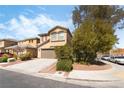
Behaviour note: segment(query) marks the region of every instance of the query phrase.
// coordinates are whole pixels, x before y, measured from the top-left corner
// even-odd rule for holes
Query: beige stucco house
[[[72,35],[68,28],[66,28],[61,26],[57,26],[53,28],[48,31],[48,33],[39,34],[40,38],[40,44],[38,44],[38,58],[56,58],[55,51],[54,52],[54,47],[58,46],[62,46],[66,44],[69,44],[70,46],[71,42]]]
[[[13,39],[0,39],[0,53],[3,52],[5,52],[5,48],[10,46],[17,45],[17,41]]]
[[[66,44],[67,44],[71,45],[71,41],[72,35],[68,28],[67,28],[60,26],[55,26],[55,27],[49,30],[48,33],[39,34],[38,36],[41,38],[30,38],[18,41],[19,42],[10,39],[6,39],[0,40],[0,52],[5,51],[13,54],[15,53],[19,55],[19,54],[23,54],[29,52],[32,54],[32,57],[45,58],[56,58],[55,52],[54,49],[56,46],[62,46]]]
[[[5,48],[6,50],[7,51],[11,53],[15,53],[19,55],[22,54],[29,52],[33,55],[31,56],[35,58],[36,56],[37,58],[37,47],[39,42],[40,44],[40,42],[39,38],[35,37],[37,38],[30,38],[18,41],[17,45],[11,46]]]

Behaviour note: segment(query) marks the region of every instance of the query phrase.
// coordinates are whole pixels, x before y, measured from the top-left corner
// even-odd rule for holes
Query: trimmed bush
[[[7,57],[3,57],[2,60],[2,62],[7,62],[8,58]]]
[[[32,55],[31,54],[29,51],[28,53],[22,54],[21,54],[19,58],[23,61],[30,60],[31,60]]]
[[[2,62],[2,58],[0,58],[0,62]]]
[[[3,54],[2,57],[2,62],[7,62],[8,58],[8,55],[7,54]]]
[[[72,58],[72,51],[71,47],[67,46],[69,45],[65,45],[63,46],[59,46],[55,48],[55,52],[58,59],[59,60],[63,59],[67,59],[71,60]]]
[[[61,60],[57,62],[56,66],[56,70],[59,71],[64,71],[69,72],[73,69],[72,62],[73,61],[69,60],[65,59],[67,60]]]
[[[14,58],[8,58],[8,60],[6,61],[11,62],[15,62],[17,60]]]

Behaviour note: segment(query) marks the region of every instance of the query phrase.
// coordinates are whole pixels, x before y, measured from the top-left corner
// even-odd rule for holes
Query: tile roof
[[[17,40],[9,38],[5,38],[7,39],[0,39],[0,41],[10,41],[17,42]]]
[[[35,40],[40,38],[36,37],[31,37],[33,38],[22,39],[24,40],[19,40],[18,42],[29,40]]]
[[[16,45],[8,47],[4,48],[6,49],[10,49],[21,48],[25,49],[28,48],[36,48],[36,47],[29,45]]]

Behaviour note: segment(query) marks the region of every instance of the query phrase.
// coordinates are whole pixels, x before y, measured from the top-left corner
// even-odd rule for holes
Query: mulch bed
[[[108,64],[102,65],[84,65],[76,63],[73,64],[73,69],[76,70],[85,70],[89,71],[98,70],[105,70],[113,68],[112,67],[112,66]]]
[[[108,64],[100,65],[95,65],[97,64],[93,65],[86,65],[75,63],[73,65],[73,70],[79,70],[88,71],[92,71],[105,70],[113,68],[112,67],[112,66]],[[52,64],[52,65],[38,72],[41,73],[45,73],[54,74],[56,71],[56,64]],[[69,73],[67,71],[64,76],[68,76]]]

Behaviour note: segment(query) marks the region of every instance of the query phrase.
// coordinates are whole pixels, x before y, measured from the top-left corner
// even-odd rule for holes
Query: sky
[[[72,12],[74,6],[42,6],[44,5],[40,6],[36,5],[38,6],[0,6],[0,38],[13,38],[18,39],[18,40],[32,37],[36,37],[39,33],[44,33],[48,32],[48,30],[52,28],[57,25],[58,25],[62,26],[67,27],[71,30],[73,30],[74,26],[73,26],[71,18]]]
[[[37,37],[38,34],[43,33],[47,33],[49,29],[50,29],[57,25],[63,26],[69,28],[71,32],[72,30],[73,32],[74,28],[72,21],[72,11],[74,8],[75,7],[71,5],[65,6],[67,5],[48,5],[50,6],[44,5],[45,6],[41,5],[41,6],[36,5],[30,6],[31,5],[25,6],[11,6],[0,5],[0,38],[11,38],[19,40],[32,37]],[[120,29],[122,30],[117,30],[115,34],[117,34],[117,35],[119,39],[119,44],[115,46],[119,48],[124,48],[124,29]]]

